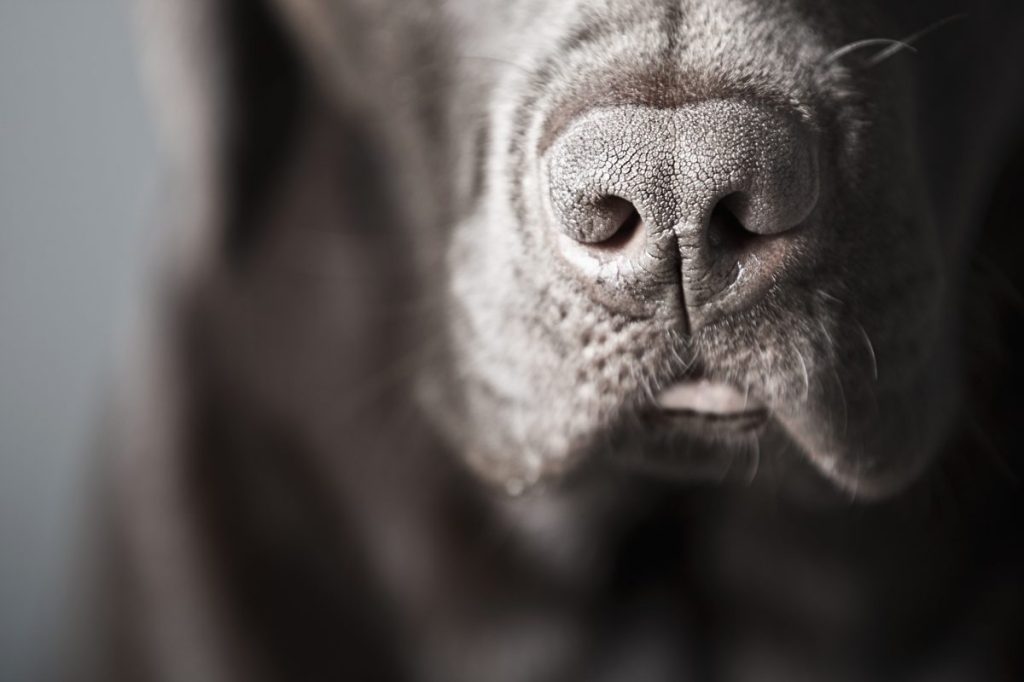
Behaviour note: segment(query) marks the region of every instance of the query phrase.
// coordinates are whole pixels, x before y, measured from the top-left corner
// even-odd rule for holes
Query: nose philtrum
[[[699,103],[676,109],[624,106],[594,110],[571,124],[544,154],[547,185],[555,225],[562,232],[561,249],[584,277],[597,275],[604,286],[620,286],[638,296],[647,296],[668,282],[681,284],[685,306],[692,323],[699,323],[711,308],[750,302],[764,291],[785,258],[787,232],[803,224],[816,206],[819,189],[816,146],[813,134],[795,115],[737,101],[721,100]]]

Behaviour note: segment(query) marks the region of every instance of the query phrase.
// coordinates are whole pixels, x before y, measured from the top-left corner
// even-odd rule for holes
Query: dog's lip
[[[731,385],[707,379],[689,379],[675,382],[661,390],[656,397],[657,412],[660,417],[682,425],[731,429],[756,428],[767,420],[769,411],[765,405],[745,392],[741,392]]]
[[[748,392],[742,392],[728,384],[705,379],[690,379],[676,382],[662,389],[656,397],[657,406],[665,411],[704,414],[709,416],[726,417],[764,411],[766,407],[750,396]]]

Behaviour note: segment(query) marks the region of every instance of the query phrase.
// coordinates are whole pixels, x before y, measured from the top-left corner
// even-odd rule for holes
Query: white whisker
[[[822,289],[818,289],[817,292],[819,296],[828,301],[845,307],[845,302],[837,297],[833,295]]]
[[[878,54],[889,53],[894,54],[900,50],[906,49],[916,53],[916,48],[905,42],[896,39],[876,38],[859,40],[840,47],[829,54],[824,60],[824,64],[828,65],[833,63],[853,52],[864,48],[884,45],[888,47]]]
[[[809,399],[809,393],[810,389],[809,384],[810,382],[808,369],[805,360],[799,347],[794,347],[802,368],[804,387],[804,392],[802,402],[806,405]]]
[[[967,14],[959,13],[942,19],[909,36],[904,38],[900,41],[894,41],[895,44],[891,45],[868,60],[868,66],[875,66],[888,59],[904,49],[908,49],[913,52],[917,50],[910,45],[916,42],[927,35],[950,23],[966,18]]]
[[[855,321],[858,327],[866,344],[866,346],[869,352],[872,364],[873,379],[877,382],[879,377],[877,359],[873,345],[873,344],[868,334],[862,324],[858,321]]]
[[[760,448],[760,438],[755,434],[751,438],[752,451],[751,461],[752,463],[751,470],[747,476],[746,483],[748,486],[753,484],[756,478],[760,468],[761,457]]]
[[[961,13],[944,18],[902,39],[874,38],[858,40],[842,46],[828,54],[823,61],[824,66],[830,65],[852,53],[865,48],[884,46],[881,50],[865,61],[866,66],[871,67],[876,66],[902,51],[917,52],[913,44],[929,34],[950,23],[966,18],[966,14]]]

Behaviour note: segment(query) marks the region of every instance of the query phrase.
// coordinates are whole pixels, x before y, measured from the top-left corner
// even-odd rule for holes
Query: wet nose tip
[[[571,237],[583,243],[598,243],[611,238],[636,210],[652,227],[660,223],[686,223],[704,228],[720,202],[750,231],[757,234],[777,234],[800,224],[816,205],[818,192],[817,149],[812,133],[795,116],[739,102],[714,102],[671,110],[637,107],[623,107],[597,111],[570,126],[547,151],[549,190],[557,224]]]
[[[666,235],[698,252],[682,267],[701,270],[683,274],[705,281],[709,272],[728,272],[737,260],[805,222],[818,202],[819,185],[816,137],[797,115],[739,101],[710,101],[669,110],[634,105],[593,110],[568,126],[546,152],[547,185],[554,226],[579,249],[603,257],[645,257],[652,249],[633,249],[638,242],[666,244]],[[679,259],[661,258],[638,269],[657,278],[657,269],[679,265]]]

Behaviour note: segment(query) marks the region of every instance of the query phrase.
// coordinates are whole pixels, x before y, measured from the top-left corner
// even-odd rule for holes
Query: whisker
[[[833,339],[832,333],[825,327],[824,323],[821,319],[817,319],[816,321],[819,328],[822,333],[823,337],[822,339],[823,343],[830,353],[835,351],[836,345]]]
[[[818,295],[827,301],[843,306],[845,306],[845,302],[832,294],[822,289],[817,290]]]
[[[810,383],[807,365],[802,353],[798,346],[794,346],[794,349],[800,362],[802,370],[804,386],[804,392],[802,402],[806,405],[809,400]]]
[[[865,342],[867,348],[869,352],[872,364],[872,372],[874,381],[878,381],[879,377],[877,359],[873,345],[873,344],[866,330],[859,321],[854,320],[858,327]]]
[[[680,373],[685,375],[696,361],[696,352],[690,348],[690,358],[687,362],[680,354],[677,346],[687,346],[686,341],[680,337],[676,331],[669,329],[668,336],[670,341],[669,345],[669,349],[677,362],[679,363]]]
[[[940,20],[909,36],[881,51],[872,58],[868,60],[868,66],[875,66],[888,59],[896,54],[903,49],[908,49],[915,52],[917,50],[910,45],[916,42],[927,35],[950,23],[961,20],[966,18],[966,13],[958,13]]]
[[[642,373],[631,368],[630,373],[633,380],[643,392],[651,404],[657,403],[656,387],[653,385],[656,380],[652,377],[647,377]]]
[[[751,439],[752,451],[751,449],[752,455],[751,459],[752,463],[751,471],[748,476],[746,482],[748,486],[753,484],[756,478],[760,468],[761,457],[760,446],[760,439],[758,435],[754,434]]]
[[[966,18],[966,13],[955,14],[935,22],[916,32],[901,39],[879,38],[861,39],[840,47],[828,54],[823,61],[824,66],[830,65],[854,52],[867,48],[885,46],[879,51],[864,62],[867,67],[876,66],[903,51],[918,52],[913,44],[935,31],[953,22]]]
[[[848,403],[844,385],[833,361],[830,365],[832,376],[839,391],[839,395],[842,405],[842,429],[838,431],[845,436],[848,430],[849,424]],[[819,328],[824,336],[825,343],[830,353],[835,353],[837,346],[832,335],[820,318],[817,322]]]
[[[879,53],[892,51],[892,55],[902,49],[906,49],[912,52],[917,52],[916,48],[909,44],[900,40],[881,38],[872,38],[859,40],[843,46],[835,50],[828,55],[823,62],[824,65],[829,65],[841,59],[851,53],[864,48],[884,45],[888,48]]]

